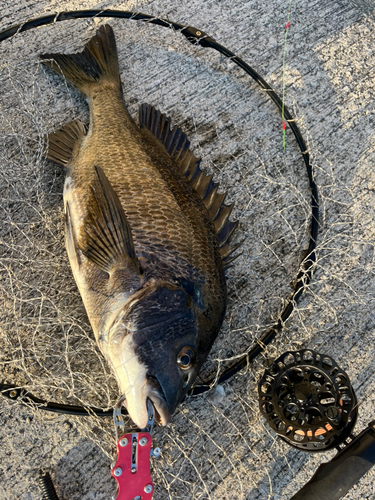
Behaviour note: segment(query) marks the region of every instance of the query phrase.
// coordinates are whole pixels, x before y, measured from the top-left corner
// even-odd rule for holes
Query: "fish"
[[[239,222],[229,220],[233,205],[224,204],[226,193],[218,193],[219,186],[200,167],[200,162],[190,149],[190,142],[181,128],[173,127],[171,120],[152,105],[142,104],[139,109],[139,124],[129,115],[123,95],[115,36],[112,28],[107,23],[86,43],[82,52],[73,54],[44,54],[40,56],[42,63],[61,75],[88,98],[90,118],[88,128],[80,121],[76,120],[49,134],[44,155],[50,160],[65,167],[66,175],[63,192],[66,248],[71,268],[99,348],[113,371],[130,417],[140,429],[147,425],[147,400],[151,401],[159,424],[166,425],[194,382],[221,328],[227,305],[227,294],[225,270],[231,262],[236,248],[230,241]]]

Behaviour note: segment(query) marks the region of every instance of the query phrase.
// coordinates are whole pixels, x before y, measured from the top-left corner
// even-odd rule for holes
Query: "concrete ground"
[[[321,213],[317,263],[313,280],[282,333],[259,359],[212,394],[190,399],[182,404],[166,428],[156,428],[153,436],[163,455],[151,464],[156,499],[224,499],[289,500],[309,479],[320,464],[332,457],[334,452],[310,455],[293,449],[276,437],[258,411],[257,382],[263,371],[263,358],[276,357],[288,349],[311,348],[332,356],[349,375],[359,402],[358,433],[374,418],[375,261],[374,256],[375,220],[375,138],[374,129],[375,3],[369,0],[292,1],[287,43],[285,33],[289,4],[286,0],[129,1],[125,2],[1,0],[0,29],[56,11],[107,8],[138,11],[200,28],[247,61],[282,95],[285,81],[285,102],[296,119],[309,148],[318,187]],[[291,292],[291,285],[308,244],[310,217],[310,196],[306,173],[292,134],[288,130],[283,151],[281,118],[266,94],[240,70],[216,53],[189,45],[178,33],[132,21],[109,20],[116,34],[125,99],[134,116],[140,103],[149,101],[164,112],[188,134],[195,152],[235,202],[234,217],[240,220],[238,238],[244,240],[242,253],[228,273],[229,302],[225,324],[203,371],[202,380],[245,352],[276,321]],[[18,384],[36,395],[60,402],[110,407],[117,398],[116,384],[94,340],[72,276],[63,243],[62,200],[63,172],[40,156],[45,134],[76,118],[88,121],[87,105],[80,93],[40,66],[38,56],[45,52],[77,52],[105,20],[93,19],[60,23],[16,35],[0,44],[0,300],[0,381]],[[5,400],[0,401],[0,500],[37,500],[42,495],[34,480],[40,467],[51,472],[60,500],[109,500],[116,489],[109,472],[115,448],[112,419],[84,418],[51,414]],[[375,499],[374,468],[345,496],[345,500]]]

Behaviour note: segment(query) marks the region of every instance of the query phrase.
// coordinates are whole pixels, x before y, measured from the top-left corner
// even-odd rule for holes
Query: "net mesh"
[[[233,63],[209,51],[191,45],[178,33],[140,22],[111,20],[117,41],[125,99],[131,114],[136,117],[140,103],[152,103],[185,131],[203,165],[228,193],[227,201],[235,203],[233,218],[239,220],[238,239],[243,240],[242,253],[227,273],[229,298],[225,323],[197,382],[219,373],[222,367],[244,355],[277,320],[292,292],[292,284],[308,246],[310,225],[310,194],[306,171],[291,132],[286,133],[287,149],[283,151],[281,119],[267,95]],[[360,159],[356,171],[343,173],[321,152],[311,136],[296,102],[288,102],[308,143],[320,196],[321,220],[315,276],[280,335],[255,362],[221,388],[182,403],[167,428],[156,427],[153,440],[163,449],[161,458],[152,462],[156,499],[287,498],[307,481],[323,457],[305,455],[289,447],[274,436],[258,413],[257,381],[264,369],[262,361],[290,349],[311,347],[333,356],[351,376],[361,407],[359,428],[369,420],[374,367],[373,350],[368,348],[374,329],[373,269],[374,265],[373,187],[363,190],[369,167],[375,151],[372,142]],[[71,272],[64,245],[62,195],[65,172],[42,156],[46,134],[77,118],[88,124],[88,105],[80,93],[60,77],[40,65],[37,54],[48,52],[78,52],[104,20],[93,19],[54,25],[20,34],[1,44],[0,167],[0,363],[2,381],[23,387],[41,398],[62,403],[112,408],[118,396],[117,384],[97,346]],[[111,419],[71,418],[80,439],[88,438],[107,458],[102,459],[107,472],[93,497],[90,483],[82,490],[60,477],[63,493],[70,498],[108,498],[115,487],[109,478],[109,461],[114,455],[114,434]],[[298,76],[292,68],[286,67],[286,90],[298,84]],[[2,401],[2,415],[17,411],[17,403]],[[27,410],[44,423],[50,418],[32,406]],[[3,478],[9,484],[16,465],[12,465]],[[271,85],[280,80],[280,71],[269,75]],[[37,488],[18,486],[37,498]],[[13,58],[16,47],[22,47],[22,58]],[[66,459],[65,472],[74,475]]]

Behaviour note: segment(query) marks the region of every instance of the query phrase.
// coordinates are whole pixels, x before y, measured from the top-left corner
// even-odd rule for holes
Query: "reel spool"
[[[292,446],[301,450],[310,452],[321,451],[337,447],[348,438],[351,434],[357,419],[357,401],[348,376],[331,357],[311,350],[300,350],[295,352],[287,352],[281,355],[277,360],[268,362],[268,367],[260,381],[258,386],[260,410],[273,430],[285,441]]]

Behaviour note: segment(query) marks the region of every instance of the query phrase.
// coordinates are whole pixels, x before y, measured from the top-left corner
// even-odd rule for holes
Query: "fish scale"
[[[120,173],[108,166],[108,159],[111,159],[111,151],[110,147],[95,158],[95,163],[101,167],[116,191],[131,226],[136,252],[139,255],[152,252],[161,260],[168,264],[168,256],[164,250],[169,249],[169,254],[173,253],[175,257],[171,263],[172,271],[186,275],[188,266],[194,264],[189,261],[191,253],[190,247],[193,237],[190,228],[173,197],[172,198],[165,182],[161,179],[157,179],[152,175],[146,176],[145,170],[136,165],[133,171],[133,165],[126,160],[126,157],[112,162],[116,164],[132,165],[130,171],[123,167]],[[80,176],[76,178],[73,170],[72,177],[78,186],[83,176],[83,183],[87,186],[85,171],[91,169],[93,165],[86,166],[80,169]],[[141,174],[145,177],[140,180],[136,178]],[[136,182],[138,182],[137,189],[132,188]],[[94,134],[90,141],[95,142]],[[77,165],[76,170],[81,166]],[[170,199],[166,199],[168,194]]]
[[[147,399],[151,399],[161,423],[165,425],[193,383],[220,329],[225,313],[227,297],[224,270],[236,246],[231,245],[230,238],[238,223],[228,221],[233,206],[224,205],[225,193],[218,194],[218,186],[199,169],[199,161],[189,149],[190,143],[181,128],[171,128],[169,119],[150,105],[140,106],[139,127],[129,115],[124,102],[119,74],[116,44],[112,29],[106,24],[86,45],[82,54],[49,54],[42,56],[43,62],[68,79],[89,98],[90,120],[88,132],[80,122],[76,121],[49,135],[48,158],[67,167],[67,177],[64,190],[66,245],[71,267],[97,341],[115,374],[131,418],[142,429],[147,423]]]
[[[106,126],[95,119],[95,106],[102,106],[102,102],[94,102],[93,120],[93,132],[84,155],[84,162],[91,153],[95,163],[102,167],[115,190],[120,200],[131,225],[136,249],[142,252],[149,244],[153,251],[163,259],[163,249],[169,246],[188,263],[191,254],[190,245],[194,237],[183,213],[168,185],[161,175],[150,162],[149,158],[139,144],[139,132],[135,130],[135,126],[129,116],[125,113],[126,127],[122,132],[126,137],[118,137],[108,136],[102,131],[111,126],[111,119]],[[118,109],[106,105],[106,115],[118,116]],[[138,232],[146,235],[148,239],[142,238],[142,243],[138,244]],[[130,128],[138,140],[134,140],[131,134],[126,134]],[[179,268],[186,267],[182,260]],[[155,243],[159,243],[160,247],[155,247]],[[118,165],[123,166],[119,170]]]

